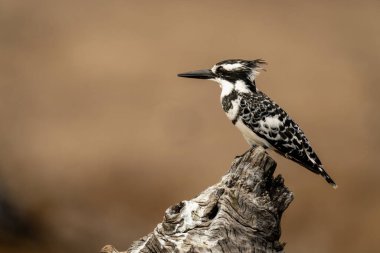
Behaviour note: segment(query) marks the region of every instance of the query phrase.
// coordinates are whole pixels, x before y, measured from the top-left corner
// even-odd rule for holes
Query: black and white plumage
[[[316,154],[313,150],[308,140],[303,132],[300,128],[283,109],[274,102],[265,94],[256,88],[255,79],[265,62],[260,59],[252,61],[237,59],[223,61],[216,64],[209,70],[201,70],[180,74],[177,76],[190,78],[207,79],[218,82],[222,89],[221,96],[221,104],[227,116],[232,122],[241,132],[243,136],[250,145],[259,145],[273,150],[287,158],[296,162],[314,173],[322,175],[329,184],[336,188],[337,186],[330,176],[326,173],[321,162]]]

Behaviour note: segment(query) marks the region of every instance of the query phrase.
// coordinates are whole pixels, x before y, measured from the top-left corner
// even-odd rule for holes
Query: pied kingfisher
[[[252,146],[259,145],[271,149],[285,157],[296,162],[314,173],[322,175],[327,182],[336,188],[337,186],[331,177],[326,173],[321,162],[316,154],[313,150],[308,140],[303,132],[299,127],[281,107],[274,102],[265,94],[256,88],[255,79],[262,67],[266,62],[260,58],[252,61],[248,60],[235,59],[222,61],[213,66],[210,70],[201,70],[178,74],[179,77],[215,80],[221,86],[221,104],[227,116],[232,122],[241,132],[246,141]]]

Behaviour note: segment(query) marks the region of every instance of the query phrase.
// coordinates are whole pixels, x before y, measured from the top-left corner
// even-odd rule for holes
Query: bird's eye
[[[220,72],[219,73],[224,71],[224,68],[222,66],[218,66],[220,67],[217,67],[216,72]]]

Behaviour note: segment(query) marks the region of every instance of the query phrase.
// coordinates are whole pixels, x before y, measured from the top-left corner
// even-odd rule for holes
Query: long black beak
[[[212,71],[207,69],[208,70],[200,70],[184,73],[178,74],[178,77],[192,78],[201,79],[211,79],[215,77],[215,76]]]

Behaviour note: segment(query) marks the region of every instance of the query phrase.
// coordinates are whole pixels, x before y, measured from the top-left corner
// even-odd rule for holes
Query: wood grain
[[[157,225],[153,232],[133,243],[131,247],[123,253],[174,252],[253,252],[257,253],[266,252],[283,252],[284,244],[279,241],[281,233],[280,224],[282,215],[293,199],[293,194],[287,188],[281,175],[273,177],[276,166],[275,162],[265,151],[262,147],[254,147],[241,156],[235,158],[229,171],[218,183],[205,190],[192,200],[182,201],[168,208],[165,213],[163,222]],[[106,253],[119,253],[113,246],[107,245],[100,251]]]

